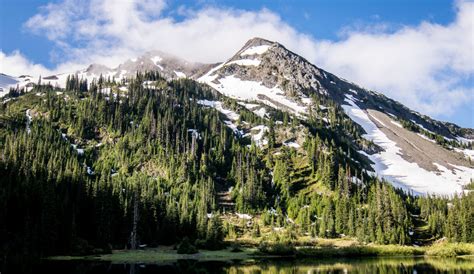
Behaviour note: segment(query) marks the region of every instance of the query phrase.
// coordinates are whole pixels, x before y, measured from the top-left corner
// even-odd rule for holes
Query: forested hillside
[[[234,100],[223,96],[203,84],[187,79],[167,81],[154,71],[119,81],[101,78],[91,83],[73,76],[68,78],[65,89],[39,83],[29,92],[12,89],[0,106],[0,252],[5,256],[99,253],[115,248],[132,247],[138,245],[178,244],[185,236],[200,247],[215,249],[221,247],[224,241],[248,234],[262,241],[269,237],[291,240],[300,237],[338,238],[345,237],[383,244],[422,244],[418,230],[423,226],[424,240],[431,241],[445,237],[451,241],[474,242],[474,196],[472,192],[449,198],[411,195],[373,177],[368,159],[357,152],[362,146],[368,150],[378,150],[377,146],[361,137],[361,130],[331,98],[320,95],[311,97],[313,105],[327,107],[311,109],[307,119],[274,108],[261,116]],[[325,117],[332,122],[327,124],[319,117]]]

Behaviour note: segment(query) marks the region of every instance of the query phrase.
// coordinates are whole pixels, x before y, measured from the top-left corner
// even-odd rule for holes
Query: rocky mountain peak
[[[320,83],[324,76],[322,71],[302,57],[285,48],[281,44],[260,38],[253,38],[246,43],[232,58],[216,67],[199,79],[227,95],[244,99],[258,100],[275,107],[282,108],[294,113],[305,113],[312,93],[327,94],[327,90]]]
[[[113,70],[105,65],[93,63],[95,64],[93,64],[89,65],[85,71],[86,73],[91,74],[97,75],[104,74],[104,75]]]
[[[208,70],[209,65],[198,63],[190,62],[168,53],[156,50],[146,53],[136,58],[130,59],[116,68],[117,76],[126,77],[132,76],[137,72],[154,71],[158,71],[161,75],[167,79],[188,78],[192,78],[195,74],[199,74],[203,70]]]
[[[244,45],[236,54],[241,53],[247,49],[253,47],[264,46],[268,46],[281,45],[276,42],[257,37],[254,37],[246,42]]]
[[[363,109],[374,109],[413,123],[444,136],[448,138],[454,138],[458,136],[471,136],[471,130],[462,130],[457,126],[437,121],[409,109],[400,103],[374,91],[370,91],[326,71],[316,66],[303,57],[295,53],[278,43],[257,37],[249,40],[238,52],[225,62],[216,66],[197,80],[206,83],[225,95],[247,100],[257,100],[270,106],[275,107],[295,113],[305,113],[310,104],[312,96],[321,96],[332,99],[340,105],[347,104],[347,100],[353,99],[355,105]]]

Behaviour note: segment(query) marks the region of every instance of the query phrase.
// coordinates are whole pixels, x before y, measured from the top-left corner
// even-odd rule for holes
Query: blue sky
[[[180,16],[174,12],[178,7],[183,5],[197,9],[211,5],[215,6],[232,7],[248,10],[260,10],[264,7],[276,12],[287,22],[302,32],[324,39],[337,39],[344,27],[360,24],[369,24],[387,22],[397,25],[413,25],[425,20],[445,24],[453,20],[455,13],[452,1],[442,0],[437,1],[427,0],[395,0],[378,1],[328,0],[286,1],[282,0],[252,1],[247,0],[237,1],[169,1],[170,6],[167,13],[180,21]],[[32,61],[51,67],[55,65],[48,53],[55,44],[41,36],[35,35],[25,29],[23,25],[31,17],[37,13],[39,8],[51,2],[59,2],[61,1],[38,0],[1,0],[0,19],[1,24],[0,47],[4,52],[11,52],[18,49]]]
[[[0,47],[2,54],[0,72],[14,74],[20,70],[31,68],[41,73],[64,71],[82,66],[95,61],[113,66],[128,58],[148,50],[161,49],[194,61],[211,62],[221,61],[228,57],[248,39],[254,36],[262,36],[280,42],[319,66],[366,87],[377,90],[423,113],[468,127],[474,127],[473,116],[473,68],[469,61],[473,60],[472,1],[431,1],[425,0],[353,1],[349,0],[329,1],[284,1],[280,0],[254,1],[179,1],[145,0],[112,1],[114,5],[98,0],[83,1],[69,0],[0,0]],[[191,44],[195,51],[188,49]],[[466,19],[472,23],[466,25]]]

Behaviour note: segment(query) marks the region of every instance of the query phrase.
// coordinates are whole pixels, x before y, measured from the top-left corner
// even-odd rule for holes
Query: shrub
[[[454,257],[464,255],[473,255],[474,253],[474,245],[472,244],[458,243],[444,243],[440,244],[435,244],[428,248],[425,255],[429,256],[450,257]]]
[[[287,241],[280,241],[275,243],[269,244],[268,242],[262,241],[259,246],[258,248],[260,252],[271,255],[276,255],[291,256],[295,254],[296,250],[294,246],[291,242]]]
[[[197,248],[193,245],[191,244],[190,240],[186,237],[185,236],[179,245],[177,251],[178,254],[193,254],[198,253],[198,252]]]

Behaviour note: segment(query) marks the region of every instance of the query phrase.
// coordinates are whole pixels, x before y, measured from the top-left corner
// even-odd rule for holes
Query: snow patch
[[[226,121],[223,122],[227,125],[225,126],[228,126],[238,137],[239,135],[239,137],[243,135],[245,133],[241,130],[239,130],[238,126],[231,121],[226,120]]]
[[[235,64],[243,66],[258,66],[260,64],[260,60],[254,59],[240,59],[242,60],[237,60],[226,63],[226,67],[228,65]]]
[[[153,56],[155,57],[150,58],[152,62],[156,65],[158,65],[158,63],[159,63],[163,60],[162,57],[158,56]]]
[[[111,88],[109,87],[105,88],[103,88],[99,90],[99,92],[107,95],[110,95],[111,91]]]
[[[301,147],[298,143],[290,141],[291,142],[284,142],[283,145],[286,146],[298,149],[299,148]]]
[[[265,133],[265,132],[269,131],[269,128],[267,126],[263,125],[259,125],[250,129],[251,132],[243,136],[251,136],[252,140],[256,143],[256,145],[261,147],[262,146],[267,144],[269,142],[263,138]],[[252,134],[252,132],[257,132],[256,134]]]
[[[84,153],[84,149],[80,148],[77,148],[79,147],[75,144],[71,144],[71,145],[73,148],[74,149],[77,151],[78,155],[83,155]]]
[[[236,214],[238,218],[243,219],[249,220],[252,219],[252,216],[248,214],[238,213],[234,213]]]
[[[262,107],[263,108],[260,108],[256,110],[253,111],[256,115],[262,118],[265,118],[267,116],[267,112],[266,108]]]
[[[247,49],[240,54],[242,56],[248,55],[252,55],[256,54],[260,55],[266,52],[270,47],[270,45],[262,45],[258,46],[254,46]]]
[[[197,129],[189,129],[186,131],[191,132],[191,135],[195,138],[197,139],[201,139],[201,136]]]
[[[260,106],[259,104],[255,104],[242,102],[239,102],[237,103],[245,107],[250,110],[252,110]]]
[[[182,72],[178,71],[174,71],[174,72],[178,78],[186,78],[186,74],[185,74]]]
[[[421,128],[435,135],[437,134],[432,131],[427,129],[423,126],[424,125],[418,123],[413,120],[410,121],[412,122]]]

